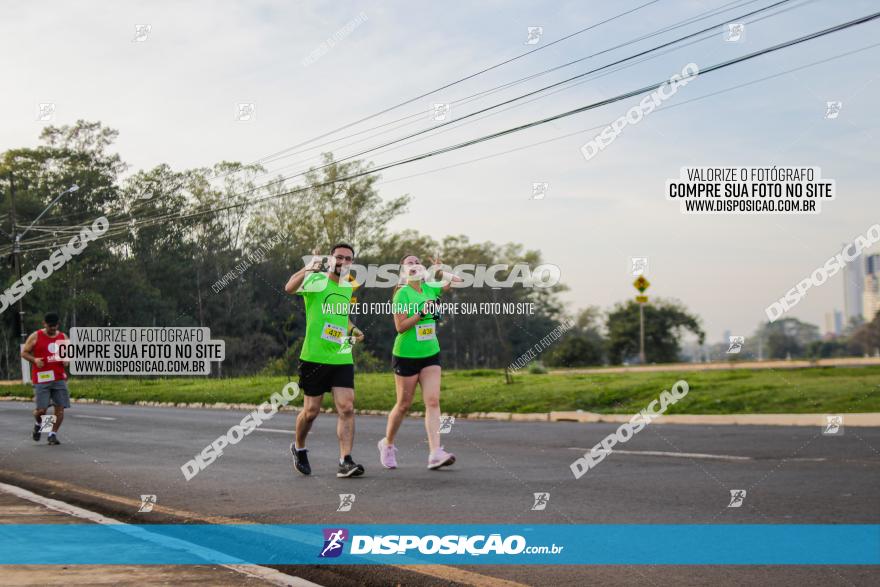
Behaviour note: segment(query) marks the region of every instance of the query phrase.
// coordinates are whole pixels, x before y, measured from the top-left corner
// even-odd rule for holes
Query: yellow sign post
[[[648,301],[648,296],[642,294],[650,287],[650,283],[644,276],[640,276],[633,282],[633,286],[638,290],[641,295],[636,296],[636,301],[639,305],[640,331],[640,351],[639,356],[641,364],[645,364],[646,360],[644,338],[644,306]]]

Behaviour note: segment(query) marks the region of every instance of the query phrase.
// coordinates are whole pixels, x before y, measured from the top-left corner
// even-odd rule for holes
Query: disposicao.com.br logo
[[[348,530],[341,528],[323,529],[324,542],[319,558],[337,557],[343,552],[345,541],[350,538],[349,555],[405,555],[409,553],[427,555],[470,555],[474,556],[487,555],[549,554],[560,554],[565,547],[554,544],[541,546],[528,546],[524,536],[515,534],[503,537],[500,533],[468,535],[375,535],[349,535]]]

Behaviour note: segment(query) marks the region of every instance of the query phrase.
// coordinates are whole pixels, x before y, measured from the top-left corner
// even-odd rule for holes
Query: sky
[[[579,148],[640,100],[641,95],[459,150],[384,171],[378,187],[383,198],[411,195],[409,210],[388,227],[393,230],[415,229],[436,239],[464,233],[474,242],[518,242],[560,267],[566,306],[571,312],[593,305],[606,309],[633,296],[631,257],[648,257],[649,295],[677,299],[702,318],[708,342],[720,341],[725,330],[748,337],[765,318],[764,309],[880,219],[876,180],[880,149],[876,92],[880,90],[878,60],[878,20],[698,77],[637,124],[627,126],[600,154],[586,161]],[[155,2],[4,2],[0,55],[4,91],[0,93],[0,150],[37,145],[41,126],[96,119],[121,132],[115,147],[133,171],[166,163],[177,169],[211,165],[222,160],[253,162],[530,51],[535,52],[304,147],[268,166],[270,176],[301,173],[328,149],[340,158],[438,124],[429,116],[434,103],[452,103],[451,120],[632,55],[711,25],[740,21],[736,17],[773,1],[736,1],[650,0],[543,2]],[[876,1],[792,0],[778,9],[747,18],[744,39],[729,43],[719,28],[686,45],[677,45],[581,80],[362,156],[379,165],[560,113],[669,78],[691,62],[702,68],[877,11]],[[817,215],[687,215],[664,197],[664,185],[686,166],[775,166],[821,167],[822,177],[835,179],[838,193]],[[840,274],[809,292],[788,314],[824,329],[826,312],[843,308],[843,282]],[[732,10],[621,48],[612,47],[724,7]],[[464,98],[601,51],[600,55],[470,100]],[[549,46],[554,41],[636,7],[635,11]],[[37,120],[39,103],[55,104],[52,121]],[[827,101],[843,103],[838,118],[825,119]],[[239,103],[255,105],[250,120],[238,120]],[[544,199],[531,198],[534,182],[549,184]],[[529,27],[543,27],[538,43],[526,44]]]

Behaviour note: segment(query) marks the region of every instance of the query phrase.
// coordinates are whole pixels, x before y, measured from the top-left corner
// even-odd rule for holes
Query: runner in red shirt
[[[68,339],[59,329],[59,316],[54,313],[47,313],[44,318],[44,328],[31,334],[26,341],[20,356],[31,363],[31,378],[34,389],[36,408],[33,412],[36,420],[32,437],[36,441],[40,441],[42,418],[47,412],[50,404],[54,405],[55,420],[48,438],[48,444],[53,445],[61,444],[57,437],[64,416],[64,409],[70,407],[69,391],[66,383],[67,375],[65,368],[69,361],[49,360],[52,356],[57,354],[57,343]]]

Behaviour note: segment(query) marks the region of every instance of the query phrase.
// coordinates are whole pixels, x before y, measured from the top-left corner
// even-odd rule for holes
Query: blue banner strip
[[[185,525],[69,524],[35,525],[0,525],[0,564],[252,564],[275,565],[304,564],[455,564],[708,565],[880,565],[880,524],[680,525],[396,525]]]

